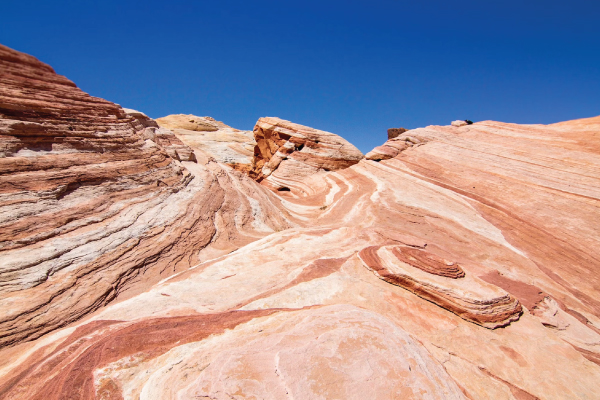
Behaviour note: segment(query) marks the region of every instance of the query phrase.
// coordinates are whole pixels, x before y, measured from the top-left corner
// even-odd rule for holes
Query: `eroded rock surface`
[[[266,186],[279,190],[290,190],[306,177],[322,171],[333,171],[346,168],[357,163],[364,156],[358,149],[340,136],[297,124],[277,118],[266,117],[259,119],[254,129],[254,135],[257,143],[254,152],[254,157],[250,174],[256,180]]]
[[[595,399],[600,378],[600,223],[600,165],[599,118],[544,125],[520,125],[486,121],[466,126],[431,126],[404,132],[380,146],[376,158],[363,158],[337,136],[276,119],[261,119],[257,125],[257,151],[251,174],[259,183],[219,161],[206,150],[193,148],[197,163],[168,153],[168,145],[152,138],[152,121],[108,102],[90,97],[34,58],[1,47],[0,106],[2,133],[1,218],[0,301],[2,342],[0,350],[0,398],[7,399],[138,399],[236,398],[353,399]],[[267,175],[262,170],[276,156],[280,158]]]
[[[517,300],[499,287],[487,283],[470,275],[466,276],[463,270],[454,262],[449,262],[425,251],[398,246],[388,247],[370,246],[360,251],[358,255],[362,262],[381,279],[404,288],[458,315],[462,318],[488,328],[495,328],[505,326],[519,319],[522,311],[521,306]]]
[[[162,127],[172,130],[178,138],[191,148],[201,151],[218,162],[230,166],[235,169],[247,173],[251,168],[256,142],[252,131],[238,130],[210,117],[199,117],[192,115],[184,115],[180,114],[159,118],[155,121]]]
[[[263,206],[272,207],[269,202],[258,202],[264,195],[249,178],[226,171],[216,162],[196,165],[193,151],[168,130],[160,128],[143,114],[88,95],[37,59],[2,46],[0,52],[0,258],[0,346],[32,339],[75,320],[111,301],[130,288],[133,293],[167,276],[196,264],[204,258],[199,251],[227,252],[277,229],[289,226],[277,209],[267,211]]]

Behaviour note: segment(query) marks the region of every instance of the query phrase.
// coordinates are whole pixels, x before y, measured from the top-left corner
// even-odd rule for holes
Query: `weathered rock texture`
[[[201,117],[180,114],[159,118],[155,121],[162,127],[172,130],[179,139],[195,150],[201,151],[218,162],[247,173],[251,168],[256,142],[252,131],[238,130],[210,117]]]
[[[267,186],[279,190],[289,190],[296,185],[305,177],[324,171],[333,171],[346,168],[357,163],[363,156],[359,150],[340,136],[272,117],[260,118],[254,129],[256,144],[250,176]]]
[[[196,150],[197,162],[178,161],[148,135],[140,119],[110,103],[86,95],[33,58],[2,48],[1,106],[5,155],[0,185],[3,246],[0,252],[2,332],[0,355],[0,399],[185,399],[189,398],[342,399],[596,399],[600,380],[600,165],[599,118],[548,125],[517,125],[486,121],[463,127],[433,126],[405,132],[381,146],[398,150],[392,157],[359,160],[361,155],[335,137],[279,120],[261,119],[256,128],[258,148],[252,174],[260,183]],[[268,175],[261,172],[277,153],[288,154]],[[279,184],[291,189],[287,192],[272,192]],[[68,110],[73,121],[62,121]]]
[[[88,95],[77,88],[73,83],[34,58],[0,46],[0,256],[0,346],[32,339],[77,319],[111,301],[129,288],[141,288],[198,263],[204,258],[199,250],[228,252],[273,230],[289,226],[279,214],[261,208],[271,203],[257,200],[266,194],[257,192],[252,181],[224,170],[218,163],[208,162],[204,165],[178,161],[195,160],[193,152],[168,130],[160,128],[141,113],[127,112],[114,104]]]
[[[407,129],[403,128],[391,128],[387,130],[388,136],[388,140],[394,138],[407,131]]]
[[[518,320],[522,311],[522,307],[516,299],[497,286],[488,284],[477,278],[469,275],[466,279],[463,270],[453,262],[448,262],[426,251],[397,246],[391,247],[370,246],[360,251],[358,255],[365,266],[385,281],[404,288],[458,315],[464,319],[488,328],[495,328],[505,326],[514,321]]]

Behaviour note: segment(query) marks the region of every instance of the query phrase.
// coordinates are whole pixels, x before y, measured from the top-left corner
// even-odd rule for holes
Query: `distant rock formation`
[[[152,141],[157,144],[162,148],[174,159],[180,161],[192,161],[196,162],[196,158],[192,148],[184,144],[171,130],[163,128],[159,128],[158,124],[143,113],[132,109],[123,109],[127,115],[131,116],[144,126],[145,128],[142,134],[143,139]]]
[[[456,120],[451,122],[451,125],[455,127],[460,127],[468,125],[468,122],[463,120]]]
[[[218,131],[220,126],[223,126],[224,124],[219,125],[212,117],[199,117],[192,115],[176,114],[174,115],[170,115],[165,117],[157,118],[156,121],[160,126],[169,129],[180,129],[199,132],[205,132]]]
[[[207,157],[213,158],[218,162],[229,166],[235,169],[246,173],[250,171],[256,142],[252,131],[238,130],[210,117],[199,117],[192,115],[184,115],[180,114],[163,117],[156,120],[159,126],[172,130],[181,141],[195,150],[201,152]]]
[[[254,150],[254,156],[250,176],[264,185],[277,190],[289,189],[305,177],[323,171],[333,171],[346,168],[357,163],[363,158],[363,154],[354,146],[338,135],[297,124],[277,118],[266,117],[259,119],[254,129],[254,135],[257,143]]]
[[[274,118],[260,118],[253,132],[256,142],[246,173],[235,169],[227,157],[244,157],[238,146],[251,145],[253,137],[206,117],[175,118],[160,126],[143,114],[90,96],[31,56],[0,46],[0,399],[229,399],[233,398],[306,399],[596,399],[600,372],[600,117],[545,125],[519,125],[483,120],[467,127],[429,126],[400,133],[363,157],[356,148],[337,135]]]

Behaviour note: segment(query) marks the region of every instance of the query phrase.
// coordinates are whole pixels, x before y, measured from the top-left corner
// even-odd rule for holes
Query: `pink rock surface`
[[[394,157],[374,161],[327,145],[340,137],[275,119],[259,120],[258,148],[252,174],[260,183],[208,156],[205,151],[193,151],[198,162],[178,161],[159,143],[148,138],[147,126],[112,103],[90,97],[35,59],[3,47],[0,51],[0,124],[1,128],[0,222],[3,234],[0,250],[0,399],[184,399],[191,398],[398,399],[596,399],[600,380],[600,170],[599,117],[550,125],[520,125],[486,121],[463,127],[433,126],[406,131],[382,145],[399,150]],[[268,175],[261,170],[277,153],[286,155]],[[298,152],[307,168],[283,164]],[[304,147],[315,145],[319,153],[303,155]],[[294,144],[300,134],[307,138],[302,149]],[[286,193],[269,190],[284,185],[292,190]]]
[[[369,160],[379,161],[396,157],[400,151],[398,148],[391,146],[383,145],[385,146],[378,146],[366,154],[365,158]]]
[[[267,187],[279,190],[290,190],[305,177],[321,172],[338,170],[355,164],[364,157],[357,148],[338,135],[293,123],[279,118],[267,117],[259,119],[254,129],[256,143],[250,176]]]
[[[77,319],[119,297],[128,296],[178,271],[185,270],[205,258],[201,251],[212,255],[230,251],[268,233],[289,226],[278,211],[268,212],[262,206],[273,208],[269,201],[260,202],[258,198],[270,195],[256,188],[253,181],[238,173],[224,170],[218,163],[205,161],[196,165],[194,153],[171,132],[160,128],[142,113],[124,110],[112,103],[92,97],[78,89],[73,83],[34,58],[0,46],[0,272],[0,346],[35,338]]]
[[[497,286],[485,282],[475,277],[465,275],[464,271],[453,262],[448,262],[425,251],[396,246],[388,247],[371,246],[359,251],[358,256],[366,267],[382,279],[392,284],[400,286],[433,303],[458,315],[466,320],[491,329],[505,326],[519,319],[523,308],[515,298]]]

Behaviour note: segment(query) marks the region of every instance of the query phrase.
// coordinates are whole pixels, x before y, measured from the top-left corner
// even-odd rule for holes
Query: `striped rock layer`
[[[0,48],[0,232],[0,345],[14,344],[26,339],[32,339],[75,320],[111,301],[134,286],[140,288],[196,264],[203,258],[199,251],[208,246],[218,252],[230,251],[271,231],[270,226],[282,228],[289,225],[276,213],[264,211],[255,199],[261,196],[250,180],[222,169],[217,163],[197,164],[192,150],[181,142],[171,131],[160,128],[146,116],[84,93],[70,81],[36,59],[5,47]]]
[[[460,267],[450,268],[456,263],[443,263],[434,256],[423,251],[408,248],[371,246],[359,251],[358,256],[368,269],[387,282],[400,286],[458,315],[466,320],[488,328],[495,328],[505,326],[519,319],[522,311],[522,307],[517,300],[501,288],[471,276],[465,277],[464,273]]]
[[[305,177],[324,171],[333,171],[346,168],[359,162],[363,157],[362,153],[353,145],[338,135],[304,126],[274,117],[259,118],[254,130],[256,143],[250,176],[266,186],[277,190],[286,191],[290,190],[287,184],[301,181]]]
[[[434,126],[406,131],[384,143],[386,156],[365,159],[330,134],[269,118],[259,120],[253,180],[199,148],[187,157],[184,147],[140,115],[82,93],[72,83],[31,57],[2,47],[0,78],[3,172],[0,176],[0,232],[4,235],[0,252],[0,399],[229,399],[233,398],[300,399],[595,399],[600,378],[600,223],[600,167],[600,117],[551,125],[519,125],[485,121],[462,127]],[[281,160],[263,173],[263,169],[279,152]]]

